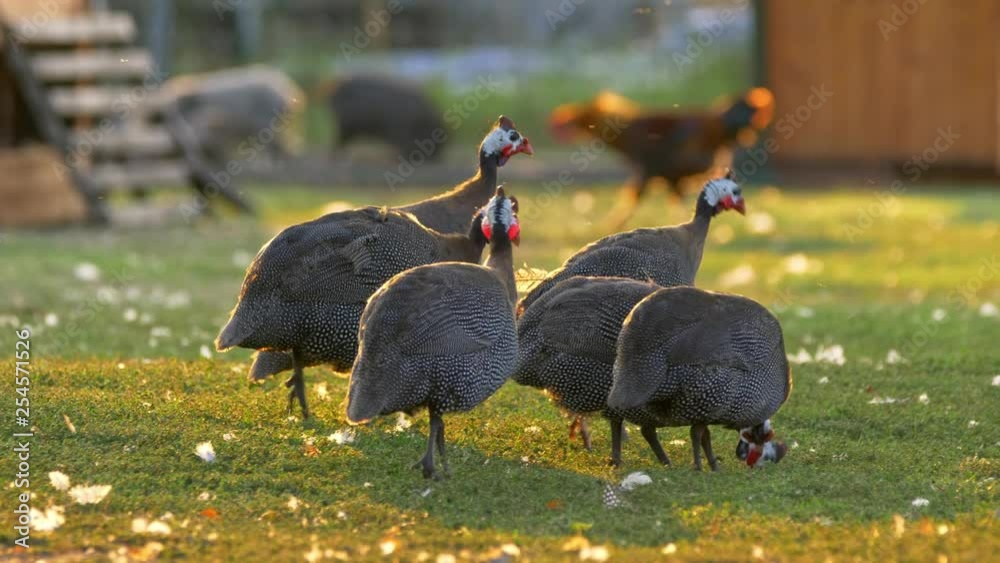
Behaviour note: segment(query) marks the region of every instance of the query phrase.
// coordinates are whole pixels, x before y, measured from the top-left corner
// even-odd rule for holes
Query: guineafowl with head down
[[[347,401],[347,419],[353,423],[363,423],[375,417],[401,411],[411,413],[426,407],[431,418],[427,452],[418,464],[426,478],[439,477],[435,464],[435,446],[447,475],[443,414],[471,409],[485,400],[501,387],[515,367],[517,347],[513,310],[516,292],[511,246],[519,241],[516,199],[506,197],[501,187],[483,211],[482,233],[489,239],[490,253],[484,266],[460,263],[440,263],[413,268],[394,277],[372,296],[363,313],[359,329],[359,351],[352,370]]]
[[[409,205],[394,208],[398,211],[410,213],[424,226],[443,234],[465,234],[469,229],[470,216],[488,202],[496,190],[499,171],[511,158],[518,154],[534,155],[533,149],[527,137],[521,135],[510,118],[500,115],[478,147],[478,166],[474,175],[446,192]],[[255,357],[250,373],[251,379],[258,380],[293,368],[293,359],[290,351],[262,350]],[[311,346],[302,351],[301,361],[305,367],[331,362],[338,366],[349,366],[353,358],[335,362],[339,358],[322,347]],[[476,255],[474,261],[478,261],[481,255]],[[389,276],[399,272],[394,270]]]
[[[640,280],[650,280],[662,286],[693,285],[701,262],[706,236],[712,218],[720,212],[731,209],[745,214],[745,204],[740,187],[731,178],[709,180],[699,196],[694,216],[688,223],[667,227],[638,229],[608,236],[586,246],[571,257],[558,269],[552,272],[526,295],[518,304],[517,313],[519,317],[539,298],[562,280],[575,276],[598,276],[625,277]]]
[[[236,346],[266,351],[290,351],[295,374],[285,384],[290,387],[289,411],[296,397],[304,414],[308,418],[302,370],[308,365],[330,363],[337,369],[347,369],[353,362],[357,349],[357,329],[360,316],[369,297],[386,281],[397,273],[419,265],[448,260],[477,262],[486,242],[478,215],[473,220],[468,235],[444,235],[428,229],[409,214],[384,208],[365,208],[329,214],[316,220],[285,229],[262,248],[249,267],[235,309],[215,342],[220,351]]]
[[[591,447],[587,414],[606,411],[608,394],[611,388],[617,340],[623,321],[635,304],[661,287],[655,284],[625,278],[576,276],[562,281],[539,298],[518,320],[518,363],[512,378],[516,383],[543,389],[556,404],[575,420],[570,429],[570,440],[579,431],[587,450]]]
[[[612,386],[607,402],[612,425],[612,461],[620,464],[622,420],[626,420],[642,427],[690,426],[695,468],[700,470],[702,449],[713,471],[719,467],[711,445],[709,424],[740,430],[740,436],[749,443],[746,462],[753,467],[767,461],[779,461],[787,451],[784,444],[774,440],[770,419],[787,399],[792,387],[791,373],[785,353],[781,328],[776,318],[760,304],[743,297],[705,291],[689,287],[660,289],[639,302],[626,318],[618,339]],[[657,442],[649,442],[659,460],[668,465],[669,460]]]

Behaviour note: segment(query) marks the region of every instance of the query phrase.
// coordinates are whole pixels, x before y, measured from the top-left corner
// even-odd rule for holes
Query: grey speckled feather
[[[383,208],[365,208],[331,214],[284,230],[262,248],[248,269],[238,303],[229,322],[220,334],[217,344],[220,349],[238,346],[263,350],[287,350],[300,346],[308,359],[329,362],[342,370],[353,362],[357,344],[357,324],[367,298],[393,275],[412,267],[443,260],[477,261],[486,240],[480,234],[473,240],[465,236],[439,234],[426,228],[408,214]]]
[[[516,210],[500,188],[485,209],[483,218],[491,223],[490,255],[485,266],[451,262],[420,266],[396,275],[373,295],[364,309],[359,328],[359,351],[353,366],[348,394],[347,419],[358,424],[374,417],[400,411],[410,412],[426,407],[432,420],[428,452],[422,461],[425,477],[436,476],[433,451],[435,444],[444,460],[444,440],[442,414],[472,409],[499,389],[515,367],[517,350],[512,291],[514,284],[511,240],[509,234]]]
[[[694,216],[690,221],[681,225],[657,228],[646,228],[610,235],[584,247],[564,263],[562,267],[552,272],[520,301],[517,308],[518,316],[522,315],[535,301],[561,281],[574,276],[613,276],[653,282],[662,286],[693,285],[702,259],[705,240],[712,217],[723,209],[720,197],[738,198],[742,206],[742,201],[738,186],[726,180],[716,180],[708,183],[699,196]]]
[[[611,386],[617,339],[624,319],[635,304],[661,287],[651,283],[612,277],[581,277],[577,276],[560,282],[537,301],[518,321],[518,366],[513,377],[517,383],[545,389],[558,406],[574,414],[582,414],[604,410]]]
[[[528,141],[516,131],[512,121],[501,116],[479,147],[479,162],[476,174],[445,193],[394,209],[414,215],[425,227],[443,234],[466,234],[470,228],[470,217],[493,197],[497,186],[498,169],[503,156],[493,151],[503,141],[512,145],[515,153]],[[349,311],[340,314],[354,317],[352,323],[355,327],[363,306],[363,302],[372,291],[394,274],[407,268],[394,269],[389,276],[382,276],[381,271],[372,267],[371,261],[375,255],[369,250],[376,242],[371,240],[372,234],[364,234],[354,241],[347,237],[341,254],[348,262],[341,261],[341,256],[327,256],[315,260],[321,268],[328,264],[333,276],[351,266],[359,279],[373,280],[373,284],[353,287],[355,291],[365,293],[361,306],[352,306]],[[338,343],[336,352],[331,351],[324,342],[306,341],[301,351],[305,365],[310,366],[331,362],[336,369],[347,369],[353,360],[353,346]],[[277,350],[263,350],[256,355],[250,371],[251,379],[261,379],[293,368],[291,353]],[[406,268],[450,258],[437,257],[432,259],[411,261]],[[353,340],[356,333],[353,329],[349,335],[337,333],[337,339]],[[327,282],[321,277],[313,285]],[[479,255],[470,261],[479,261]],[[460,256],[451,259],[466,260]]]
[[[764,306],[744,297],[710,292],[688,287],[661,289],[638,303],[626,319],[619,337],[611,391],[608,397],[609,413],[637,424],[656,427],[690,425],[693,429],[714,425],[737,429],[759,425],[772,416],[788,397],[791,389],[791,373],[786,359],[781,328],[776,318]],[[696,447],[696,463],[700,464]]]

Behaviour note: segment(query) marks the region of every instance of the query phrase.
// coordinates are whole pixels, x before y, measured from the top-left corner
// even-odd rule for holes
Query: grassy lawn
[[[329,438],[346,428],[342,401],[348,380],[324,367],[306,371],[314,419],[286,420],[284,387],[276,380],[256,387],[245,382],[250,353],[206,353],[235,300],[246,264],[259,246],[284,225],[314,216],[331,199],[370,203],[374,194],[357,191],[329,195],[288,186],[258,191],[263,221],[226,220],[177,229],[6,234],[1,240],[0,350],[12,357],[15,327],[32,326],[32,490],[34,507],[64,506],[65,524],[49,534],[33,533],[31,558],[127,557],[268,560],[503,560],[576,560],[609,554],[611,560],[985,560],[1000,550],[997,527],[1000,405],[1000,350],[997,346],[1000,272],[996,270],[1000,207],[995,191],[914,190],[883,208],[868,190],[785,191],[747,188],[748,217],[725,213],[714,222],[698,282],[701,287],[743,293],[769,306],[782,321],[788,353],[837,358],[841,346],[844,362],[812,361],[794,365],[795,388],[775,420],[776,432],[792,446],[783,463],[752,471],[735,460],[735,432],[714,432],[723,467],[717,474],[692,472],[687,428],[659,431],[675,468],[659,468],[636,430],[624,448],[624,468],[608,468],[609,431],[603,421],[594,421],[594,452],[566,440],[567,422],[538,391],[510,384],[471,413],[445,418],[453,478],[427,483],[410,466],[424,452],[427,416],[416,415],[408,429],[391,418],[357,429],[355,441],[339,444]],[[515,259],[531,267],[551,269],[581,245],[602,235],[599,222],[616,197],[611,189],[569,189],[552,199],[535,187],[510,185],[523,204],[522,244]],[[49,471],[65,472],[75,485],[112,485],[109,495],[96,505],[80,505],[49,483]],[[665,206],[660,197],[648,201],[632,226],[681,222],[694,202]],[[8,487],[0,520],[0,557],[30,555],[13,550],[13,490]],[[647,472],[653,484],[617,493],[621,506],[605,507],[604,492],[634,470]],[[133,527],[137,518],[163,522],[164,536]],[[6,454],[0,462],[3,483],[14,480],[15,458]],[[216,459],[209,464],[194,454],[197,444],[213,443]],[[386,202],[413,201],[426,191],[395,192]],[[2,393],[10,413],[13,396],[9,377]],[[0,441],[7,453],[14,446],[8,432]]]

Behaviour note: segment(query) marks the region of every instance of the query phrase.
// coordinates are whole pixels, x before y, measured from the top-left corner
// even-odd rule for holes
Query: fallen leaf
[[[210,507],[203,510],[198,514],[212,520],[218,519],[222,515],[215,509]]]

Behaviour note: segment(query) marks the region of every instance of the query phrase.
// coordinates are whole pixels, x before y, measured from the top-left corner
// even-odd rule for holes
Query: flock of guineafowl
[[[637,425],[660,463],[671,464],[656,434],[658,426],[689,426],[695,468],[702,469],[702,453],[713,471],[719,469],[710,438],[709,424],[739,430],[737,456],[752,467],[781,460],[787,448],[774,438],[770,420],[789,395],[792,384],[780,325],[765,307],[747,298],[692,288],[712,217],[725,210],[745,211],[741,188],[730,177],[708,181],[700,192],[693,219],[681,225],[638,229],[611,235],[583,247],[518,302],[512,248],[519,243],[518,200],[497,183],[498,169],[517,153],[533,154],[532,146],[503,115],[480,144],[478,173],[445,194],[399,208],[369,207],[333,213],[283,230],[262,248],[248,268],[236,306],[216,342],[219,351],[239,346],[258,350],[250,375],[258,379],[290,369],[288,408],[297,400],[307,418],[303,368],[320,364],[351,371],[346,414],[351,423],[363,423],[381,415],[428,409],[431,426],[426,453],[419,463],[425,477],[440,477],[434,455],[447,475],[443,414],[472,409],[496,392],[508,379],[544,390],[571,418],[570,439],[579,433],[589,450],[588,414],[600,413],[611,423],[611,462],[619,466],[625,420]],[[488,259],[479,266],[483,248],[489,247]]]

